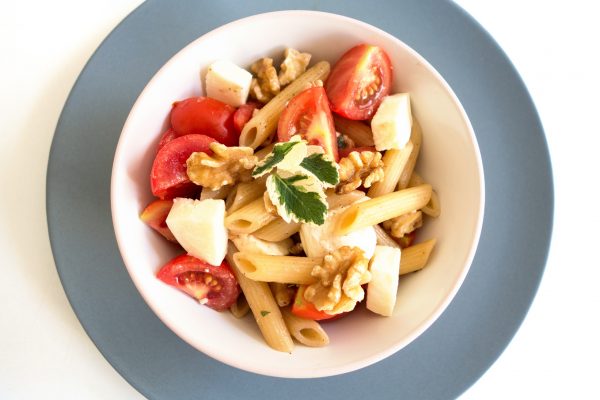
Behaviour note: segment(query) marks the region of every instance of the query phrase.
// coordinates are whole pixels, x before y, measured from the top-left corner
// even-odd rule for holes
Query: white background
[[[0,399],[131,399],[142,398],[103,358],[84,332],[69,305],[55,270],[47,234],[45,207],[45,177],[50,145],[58,117],[69,91],[88,58],[109,32],[142,1],[138,0],[101,0],[0,1],[0,361]],[[545,128],[553,162],[556,193],[555,228],[545,276],[527,319],[503,355],[479,381],[463,395],[461,399],[600,399],[599,371],[600,349],[600,262],[597,255],[600,220],[599,160],[600,74],[600,12],[594,9],[595,1],[460,0],[459,4],[474,16],[496,39],[516,65],[533,96]]]

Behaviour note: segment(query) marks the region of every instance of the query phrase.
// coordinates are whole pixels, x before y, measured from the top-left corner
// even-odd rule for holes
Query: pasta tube
[[[435,190],[433,190],[431,198],[427,205],[426,205],[420,210],[427,215],[433,217],[439,217],[441,213],[441,207],[440,203],[439,198]],[[419,185],[425,182],[424,181],[423,178],[414,171],[413,172],[410,178],[408,186],[411,187]]]
[[[249,306],[243,293],[241,293],[235,303],[230,306],[230,311],[234,317],[238,318],[239,319],[244,317],[250,310]]]
[[[275,282],[291,284],[312,284],[316,279],[310,275],[314,266],[322,264],[323,259],[320,257],[273,256],[254,253],[238,252],[233,257],[239,270],[246,277],[255,281],[270,282]]]
[[[239,209],[231,213],[225,217],[225,226],[231,233],[235,234],[252,233],[275,219],[276,217],[268,212],[265,208],[264,202],[262,196]]]
[[[302,91],[313,86],[316,81],[320,80],[324,81],[330,73],[330,67],[329,63],[325,61],[321,61],[305,72],[290,84],[258,111],[256,115],[250,119],[243,129],[239,139],[239,145],[249,147],[255,149],[263,143],[276,130],[280,114],[291,99]]]
[[[354,191],[342,194],[338,194],[333,191],[327,193],[327,199],[329,210],[332,210],[353,204],[357,201],[365,198],[365,193],[359,190],[354,190]]]
[[[384,177],[382,181],[375,182],[368,191],[368,196],[372,198],[381,196],[388,193],[395,191],[403,171],[406,167],[414,148],[413,142],[409,141],[403,149],[391,149],[386,151],[382,159],[384,165],[383,169],[384,173]]]
[[[239,271],[233,255],[238,251],[230,241],[226,257],[244,294],[260,330],[268,345],[278,351],[291,353],[294,347],[292,339],[283,319],[280,309],[274,299],[268,284],[264,282],[257,282],[247,278]]]
[[[266,189],[266,177],[244,183],[240,183],[231,190],[227,196],[225,204],[227,212],[231,213],[241,208],[256,199],[262,196]]]
[[[407,274],[422,269],[427,263],[430,255],[436,243],[436,239],[430,239],[430,240],[404,248],[401,253],[400,270],[400,275]]]
[[[336,217],[334,234],[339,235],[345,235],[353,231],[370,226],[376,225],[384,221],[421,208],[430,200],[432,189],[430,185],[426,184],[415,187],[406,189],[388,194],[362,202],[356,203],[349,207],[343,212]]]
[[[413,145],[413,148],[408,159],[400,177],[397,188],[398,190],[404,189],[408,187],[408,183],[414,169],[420,150],[422,142],[422,130],[420,125],[417,120],[413,116],[413,123],[411,133],[410,141]]]
[[[283,283],[273,282],[269,284],[269,285],[273,293],[275,299],[278,305],[282,307],[288,306],[291,302],[295,292],[295,290],[287,284]]]
[[[366,124],[362,122],[347,119],[337,115],[333,114],[335,129],[339,132],[346,135],[354,142],[356,147],[373,147],[374,145],[373,134],[371,128]]]
[[[276,219],[258,230],[254,232],[254,236],[258,238],[266,241],[277,242],[284,240],[296,233],[300,230],[301,223],[293,222],[288,223],[281,218],[276,218]]]
[[[326,332],[322,328],[319,323],[313,320],[302,318],[292,314],[288,308],[282,309],[282,314],[287,327],[294,339],[307,346],[314,347],[321,347],[329,344],[329,338]]]

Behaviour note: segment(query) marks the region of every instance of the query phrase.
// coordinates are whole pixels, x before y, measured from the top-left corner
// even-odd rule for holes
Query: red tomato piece
[[[174,102],[170,117],[172,128],[179,136],[191,134],[200,134],[208,136],[227,146],[237,146],[239,141],[239,134],[236,133],[233,123],[233,116],[236,110],[234,107],[214,99],[206,97],[193,97],[180,101]]]
[[[376,151],[375,147],[372,147],[365,146],[361,147],[352,147],[341,149],[339,150],[339,154],[340,158],[344,157],[348,157],[349,154],[354,151],[360,152],[367,151],[375,152]]]
[[[299,134],[311,144],[315,144],[323,147],[326,154],[329,154],[336,162],[338,159],[338,151],[336,133],[326,93],[322,87],[312,87],[301,92],[290,100],[288,104],[281,114],[278,124],[278,128],[277,132],[279,141],[287,141],[294,135]]]
[[[258,104],[253,102],[249,102],[240,106],[235,112],[233,116],[233,122],[234,128],[239,135],[242,131],[246,123],[250,120],[255,109],[259,108]]]
[[[157,147],[157,152],[169,142],[174,139],[178,137],[177,133],[172,129],[170,128],[162,134]]]
[[[168,240],[177,243],[177,241],[173,234],[168,227],[166,223],[166,219],[173,205],[173,200],[155,200],[146,207],[140,215],[140,219],[149,226],[158,232]]]
[[[208,154],[213,154],[209,149],[209,144],[216,140],[205,135],[193,134],[177,137],[163,146],[157,154],[154,160],[151,173],[150,179],[152,194],[161,199],[170,199],[176,197],[192,197],[197,191],[199,187],[191,182],[187,175],[187,168],[186,161],[193,152],[204,152]]]
[[[330,101],[332,111],[349,119],[358,120],[367,120],[373,116],[384,97],[389,94],[392,83],[392,65],[390,59],[383,49],[374,45],[361,44],[350,49],[335,63],[327,80],[325,88]]]
[[[157,278],[166,283],[184,292],[209,307],[218,311],[222,311],[228,309],[236,300],[240,292],[236,279],[229,265],[225,261],[219,266],[213,266],[199,259],[189,255],[181,255],[171,260],[158,271]]]
[[[302,285],[298,287],[298,288],[292,307],[291,312],[296,315],[302,318],[311,319],[317,321],[332,319],[336,319],[348,313],[345,313],[332,315],[325,312],[317,310],[315,306],[312,303],[305,299],[304,295],[307,285]]]

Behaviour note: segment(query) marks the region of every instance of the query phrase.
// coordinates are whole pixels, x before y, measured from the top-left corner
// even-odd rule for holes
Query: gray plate
[[[175,2],[147,1],[125,19],[98,48],[78,79],[63,110],[52,145],[47,178],[47,210],[50,235],[57,268],[69,300],[86,331],[109,362],[146,397],[158,399],[253,399],[266,398],[297,399],[329,395],[347,399],[445,399],[457,397],[481,376],[505,348],[523,320],[535,294],[544,269],[552,229],[553,191],[550,161],[543,131],[532,101],[514,67],[490,36],[470,17],[453,3],[437,1],[319,1],[267,0],[239,2],[234,0],[207,1],[184,0]],[[129,277],[118,252],[111,222],[109,189],[112,161],[120,131],[133,103],[149,79],[176,52],[201,35],[225,23],[254,14],[281,9],[310,9],[337,13],[365,21],[395,35],[420,53],[440,72],[456,92],[472,122],[480,146],[486,177],[486,208],[480,244],[468,276],[452,303],[434,325],[405,349],[371,367],[340,376],[306,381],[263,377],[228,367],[193,349],[162,324],[143,301]]]

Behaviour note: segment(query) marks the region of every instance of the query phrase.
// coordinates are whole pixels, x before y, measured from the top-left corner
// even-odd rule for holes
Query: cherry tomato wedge
[[[291,312],[296,315],[303,318],[319,321],[330,319],[336,319],[348,313],[337,314],[333,315],[325,313],[327,312],[317,310],[313,304],[304,298],[304,293],[306,289],[306,285],[302,285],[298,287],[292,307]]]
[[[336,134],[330,109],[329,104],[325,90],[321,87],[313,87],[303,91],[291,99],[281,115],[278,124],[278,128],[277,132],[279,141],[287,141],[294,135],[299,134],[311,144],[319,145],[323,147],[326,154],[329,154],[334,160],[338,161],[338,152]]]
[[[214,99],[206,97],[193,97],[181,101],[175,102],[170,115],[172,129],[176,132],[178,136],[193,134],[201,134],[214,138],[219,142],[228,146],[237,146],[239,141],[239,134],[235,131],[233,123],[233,116],[236,110],[234,107]]]
[[[360,152],[367,151],[375,152],[376,151],[375,147],[372,147],[364,146],[362,147],[352,147],[341,149],[339,151],[340,158],[344,157],[348,157],[349,154],[354,151]]]
[[[252,115],[255,109],[259,108],[257,103],[250,102],[240,106],[235,112],[233,116],[233,122],[234,128],[239,135],[242,132],[243,128],[248,121],[252,118]]]
[[[182,255],[173,259],[160,269],[157,274],[157,278],[166,283],[184,292],[209,307],[219,311],[229,308],[236,300],[240,292],[237,282],[233,273],[228,264],[224,262],[219,266],[213,266],[197,258],[187,255]]]
[[[176,239],[166,224],[166,219],[173,205],[173,200],[155,200],[146,207],[140,215],[140,219],[149,226],[158,232],[168,240],[177,243]]]
[[[172,129],[170,128],[162,134],[157,147],[157,152],[169,142],[174,139],[178,137],[177,133]]]
[[[373,116],[384,97],[389,94],[392,83],[392,65],[388,56],[381,47],[365,44],[361,44],[350,49],[335,63],[327,80],[325,88],[330,101],[332,111],[349,119],[358,120],[367,120]]]
[[[154,160],[150,177],[151,188],[153,195],[161,199],[171,199],[175,197],[189,197],[196,193],[199,187],[191,182],[187,175],[187,168],[186,161],[193,152],[201,152],[212,153],[209,149],[209,144],[216,140],[204,135],[192,134],[179,137],[170,141],[159,150]]]

